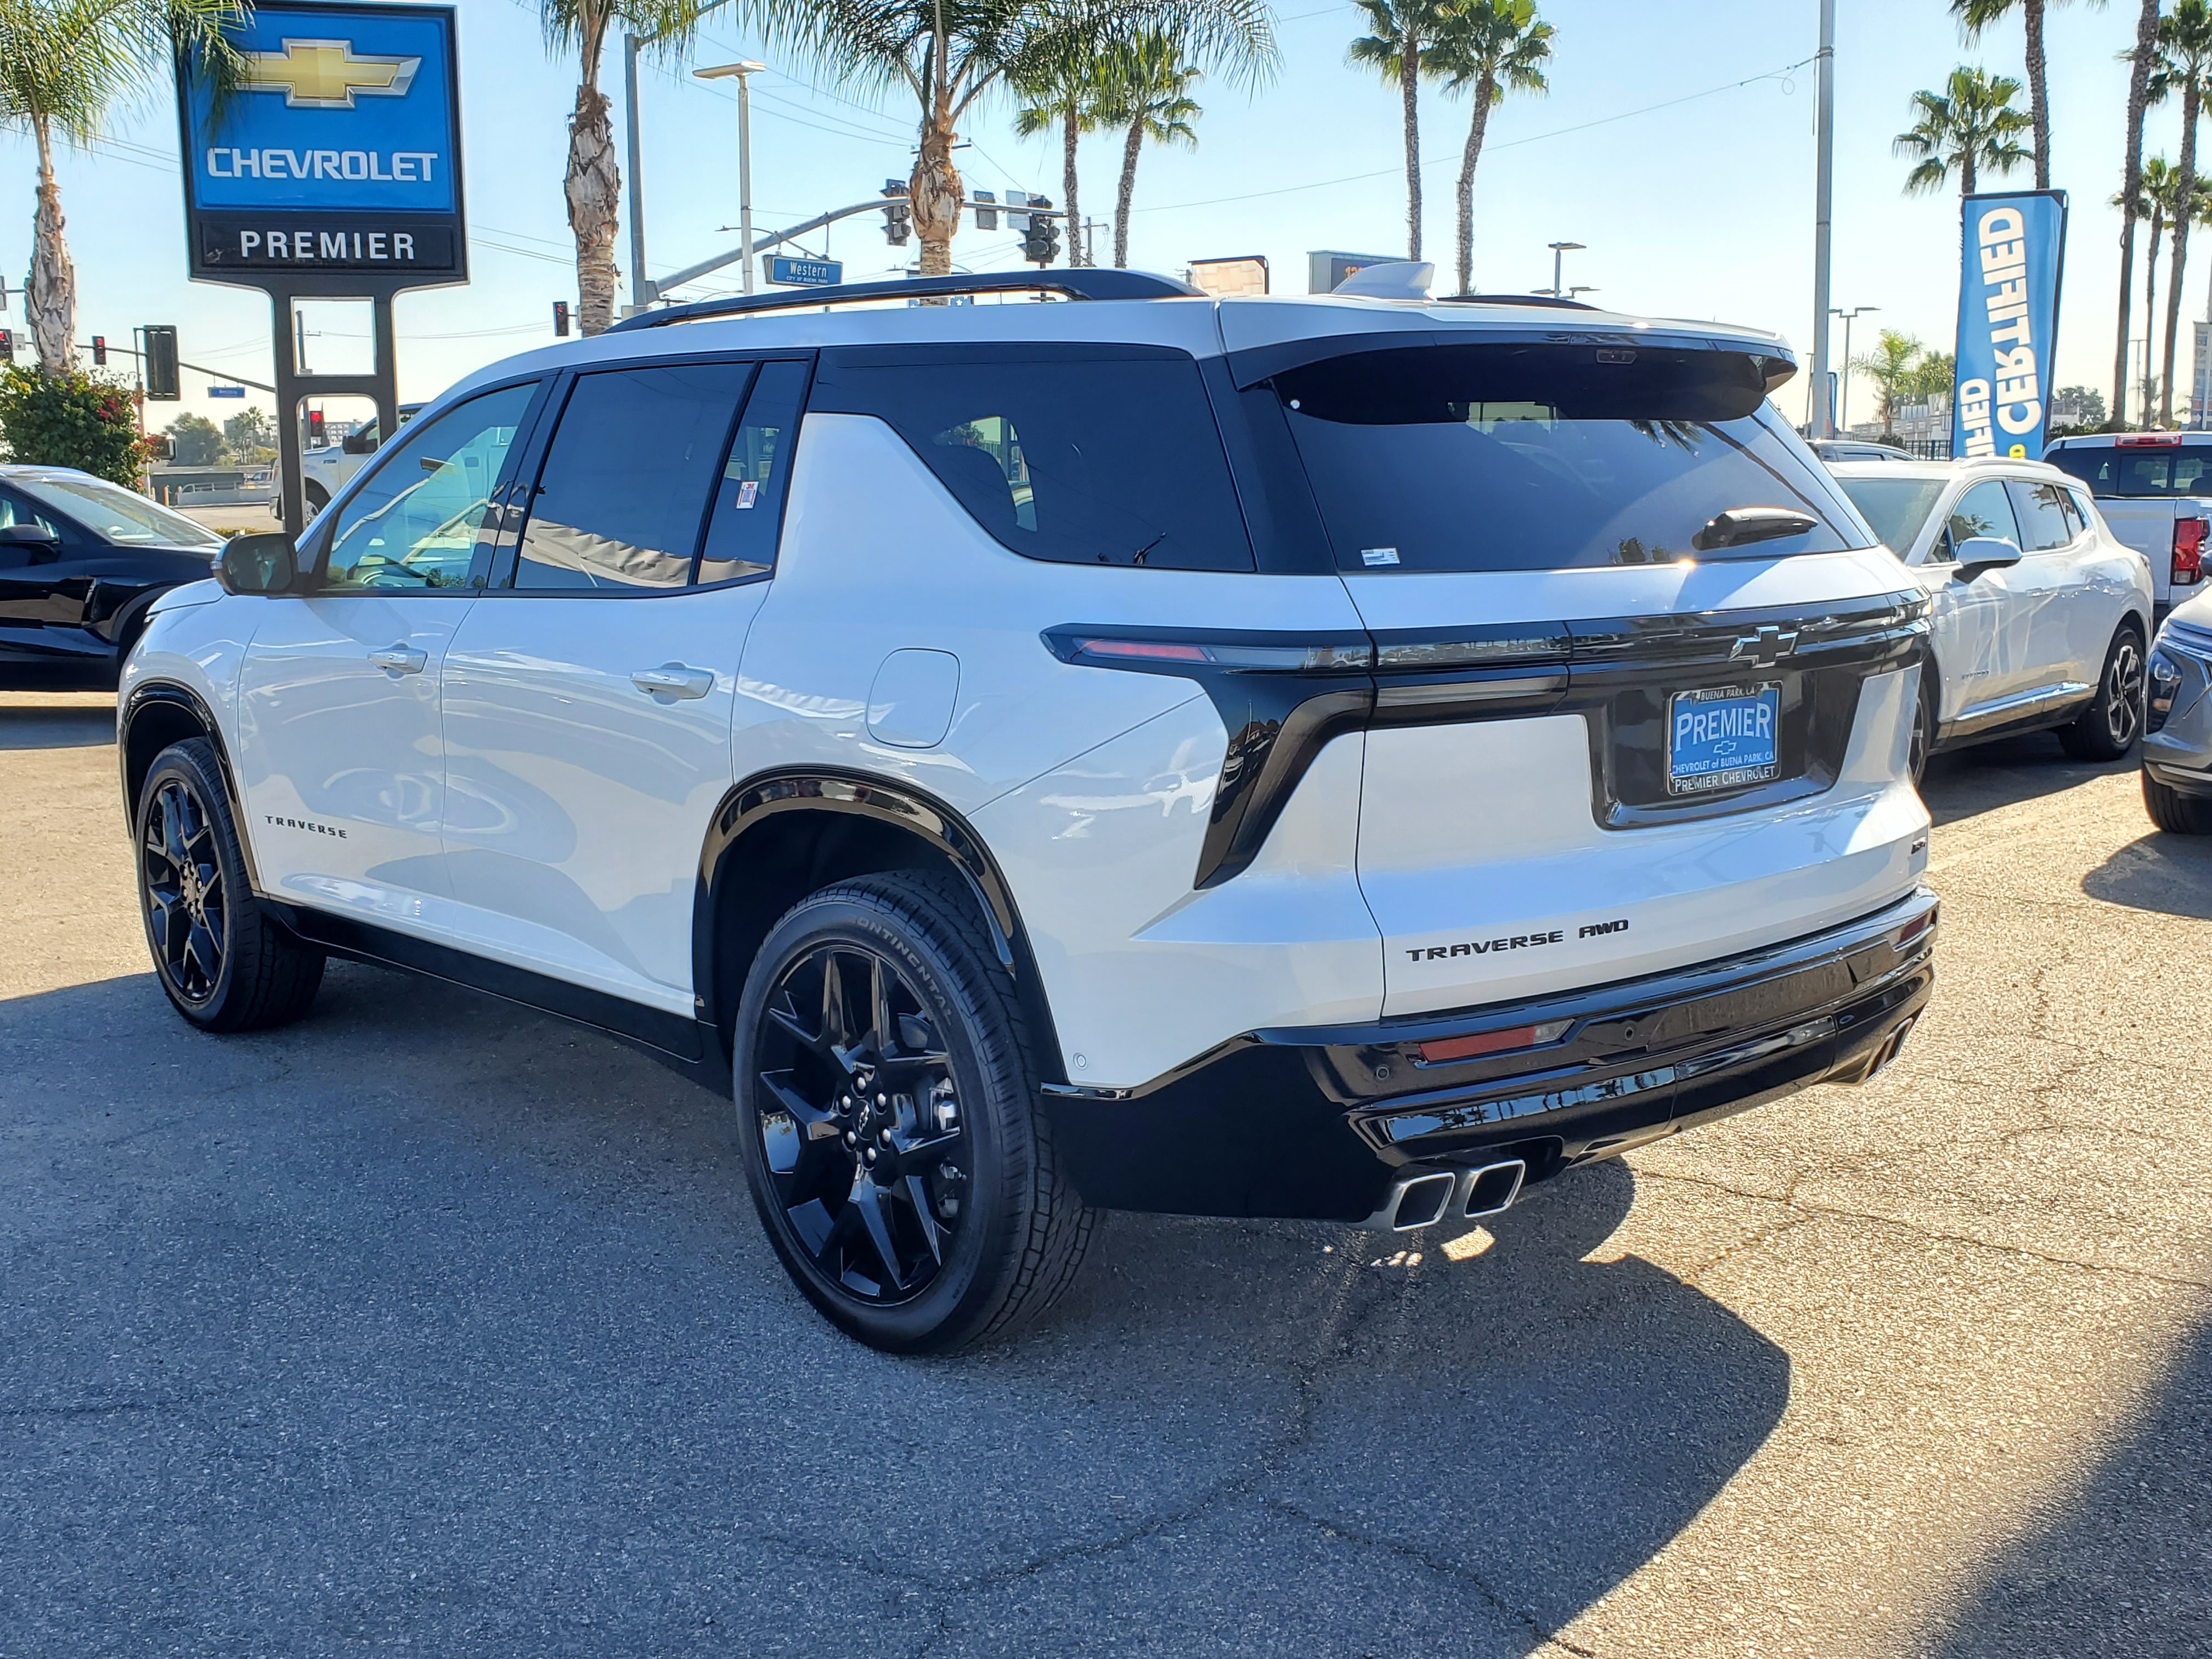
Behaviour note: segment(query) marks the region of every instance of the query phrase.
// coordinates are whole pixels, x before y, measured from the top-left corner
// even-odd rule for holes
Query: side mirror
[[[229,539],[216,561],[215,577],[226,592],[236,594],[279,594],[290,592],[297,580],[297,555],[290,537],[281,532],[247,533]]]
[[[50,547],[58,546],[58,538],[52,532],[36,522],[12,525],[0,529],[0,544]]]
[[[2009,538],[1978,537],[1961,539],[1955,547],[1956,580],[1970,582],[1988,570],[2017,565],[2023,556],[2020,547]]]
[[[350,455],[365,455],[374,453],[377,446],[375,437],[366,432],[348,434],[341,441],[342,453]]]

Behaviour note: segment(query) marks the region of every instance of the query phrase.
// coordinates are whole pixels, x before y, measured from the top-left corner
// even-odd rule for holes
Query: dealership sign
[[[2041,459],[2044,448],[2055,355],[2067,211],[2064,192],[2047,191],[1967,196],[1963,201],[1963,257],[1957,334],[1952,453],[1960,459],[1999,455]]]
[[[264,0],[229,36],[246,55],[242,83],[219,108],[198,58],[180,58],[179,70],[191,275],[264,288],[295,276],[360,275],[380,291],[464,281],[467,278],[453,9],[446,6],[401,4],[318,5],[294,0]]]

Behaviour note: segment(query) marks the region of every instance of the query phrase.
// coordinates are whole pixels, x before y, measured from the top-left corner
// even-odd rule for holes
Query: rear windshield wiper
[[[1692,545],[1699,551],[1711,551],[1810,532],[1819,527],[1819,521],[1804,513],[1785,507],[1765,506],[1747,506],[1729,509],[1715,515],[1694,536]]]

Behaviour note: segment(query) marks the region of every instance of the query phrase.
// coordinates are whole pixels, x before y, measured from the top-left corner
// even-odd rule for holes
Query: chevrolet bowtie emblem
[[[1775,666],[1793,650],[1798,636],[1797,630],[1767,625],[1738,637],[1731,649],[1731,658],[1748,660],[1755,667],[1766,668]]]
[[[405,94],[422,59],[418,56],[355,55],[349,40],[284,39],[281,52],[246,52],[244,83],[247,91],[283,91],[288,107],[355,108],[356,94],[398,97]]]

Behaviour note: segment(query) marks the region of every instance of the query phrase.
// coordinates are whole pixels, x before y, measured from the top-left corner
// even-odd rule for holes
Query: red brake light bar
[[[2118,447],[2166,447],[2178,446],[2182,442],[2181,434],[2176,433],[2151,433],[2119,435],[2116,441]]]
[[[1204,647],[1194,643],[1129,639],[1093,638],[1082,641],[1079,650],[1087,655],[1204,663],[1211,659]]]
[[[2178,518],[2173,523],[2171,574],[2172,586],[2191,586],[2202,580],[2203,555],[2209,523],[2203,517]]]
[[[1418,1049],[1423,1062],[1431,1064],[1468,1060],[1540,1046],[1555,1041],[1567,1030],[1571,1021],[1561,1020],[1420,1043]]]

